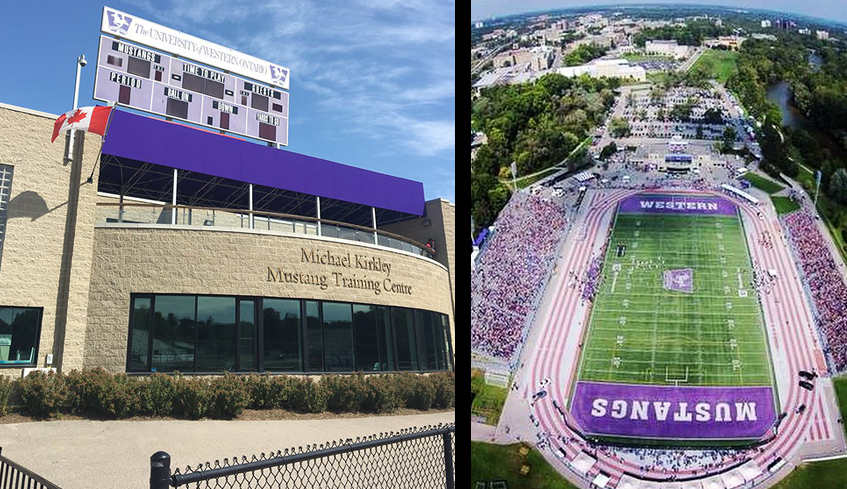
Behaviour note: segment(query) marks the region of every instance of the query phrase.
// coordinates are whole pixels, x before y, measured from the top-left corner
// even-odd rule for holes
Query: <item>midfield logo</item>
[[[672,269],[664,272],[664,289],[689,293],[693,293],[693,273],[692,269]]]

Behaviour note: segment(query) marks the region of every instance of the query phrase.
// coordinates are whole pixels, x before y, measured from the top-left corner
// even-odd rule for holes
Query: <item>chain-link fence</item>
[[[405,429],[398,433],[383,433],[363,438],[336,441],[325,444],[294,448],[250,457],[243,456],[203,463],[170,473],[170,456],[164,452],[158,452],[151,457],[150,489],[164,489],[170,487],[261,489],[268,488],[319,488],[323,489],[390,488],[439,488],[454,489],[455,424]]]

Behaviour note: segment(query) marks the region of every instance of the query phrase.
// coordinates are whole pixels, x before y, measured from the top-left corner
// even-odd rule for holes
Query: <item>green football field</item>
[[[618,213],[603,265],[601,281],[582,354],[578,380],[685,386],[772,386],[771,364],[755,290],[752,285],[752,270],[740,218],[735,216],[652,214],[622,214]],[[665,288],[665,271],[690,269],[691,292]]]

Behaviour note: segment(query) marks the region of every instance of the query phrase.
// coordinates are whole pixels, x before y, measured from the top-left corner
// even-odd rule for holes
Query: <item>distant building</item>
[[[548,69],[552,63],[554,58],[554,49],[548,46],[536,46],[531,49],[532,57],[530,63],[530,69],[534,71],[540,71]]]
[[[557,72],[562,75],[568,77],[576,77],[585,74],[589,76],[598,78],[602,77],[609,78],[615,77],[620,78],[628,78],[637,81],[646,81],[646,72],[643,67],[630,65],[628,60],[622,59],[611,59],[609,60],[597,60],[591,63],[577,66],[559,68]]]
[[[715,25],[717,27],[722,27],[722,21],[719,17],[717,20],[716,18]]]
[[[708,47],[716,47],[718,46],[725,47],[731,50],[737,50],[742,44],[746,39],[746,38],[738,36],[732,35],[734,36],[721,36],[717,39],[713,39],[704,41],[704,44]]]
[[[828,31],[816,30],[816,35],[817,39],[821,40],[825,40],[829,39],[829,35]]]
[[[675,58],[684,58],[689,55],[690,47],[685,45],[680,45],[674,40],[667,41],[663,40],[658,40],[656,41],[647,41],[645,44],[645,53],[658,55],[669,56]]]
[[[506,66],[516,66],[532,62],[533,54],[529,49],[518,49],[516,50],[509,50],[499,54],[494,58],[493,63],[494,67],[498,68]]]
[[[810,30],[807,28],[802,28],[797,30],[799,34],[808,35],[810,34]]]
[[[767,28],[771,27],[771,21],[769,20],[762,20],[761,23],[761,27],[763,28]]]
[[[478,22],[474,24],[474,28],[478,29],[482,29],[480,28],[484,27],[484,23],[482,22]]]
[[[750,36],[754,39],[767,40],[774,41],[777,39],[776,36],[767,34],[755,33]]]

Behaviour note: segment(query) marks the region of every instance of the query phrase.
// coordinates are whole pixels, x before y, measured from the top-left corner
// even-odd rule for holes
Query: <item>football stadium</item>
[[[472,439],[505,445],[515,443],[530,444],[553,468],[578,487],[727,489],[773,484],[804,461],[844,452],[846,446],[831,376],[844,370],[845,340],[837,333],[840,317],[832,312],[832,296],[845,288],[837,275],[821,273],[821,263],[833,264],[838,255],[814,220],[810,199],[790,189],[785,190],[801,209],[779,215],[765,192],[744,187],[734,166],[715,160],[692,172],[685,168],[672,172],[641,165],[627,171],[552,175],[514,194],[491,228],[475,244],[472,289]]]

